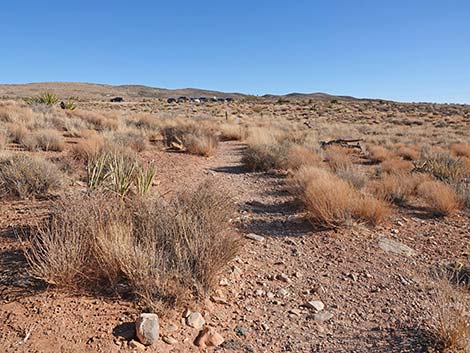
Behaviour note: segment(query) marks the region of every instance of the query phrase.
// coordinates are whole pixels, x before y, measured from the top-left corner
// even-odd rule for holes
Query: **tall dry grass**
[[[133,295],[145,305],[158,309],[163,305],[174,305],[192,295],[203,296],[217,281],[218,274],[237,253],[240,241],[230,233],[228,222],[232,214],[232,204],[229,198],[213,185],[206,183],[193,190],[180,193],[168,202],[158,199],[142,198],[122,199],[98,193],[70,197],[59,202],[46,222],[39,224],[30,237],[23,240],[32,275],[57,286],[78,288],[103,292],[125,292]]]
[[[417,189],[418,194],[426,203],[432,213],[437,216],[447,216],[452,214],[459,210],[461,206],[455,191],[449,186],[437,180],[433,180],[431,181],[426,181],[420,184]]]

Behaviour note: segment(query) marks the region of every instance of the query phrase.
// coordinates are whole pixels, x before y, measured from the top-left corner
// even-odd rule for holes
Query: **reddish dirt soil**
[[[433,292],[428,283],[433,266],[444,261],[469,256],[470,232],[469,212],[462,212],[445,220],[427,219],[416,209],[399,209],[385,226],[373,229],[360,225],[338,231],[315,229],[302,219],[302,209],[286,190],[284,175],[245,172],[240,162],[244,145],[238,142],[222,142],[215,156],[208,159],[184,154],[150,150],[144,153],[146,159],[155,160],[158,167],[156,189],[165,196],[181,188],[190,187],[207,178],[219,183],[236,202],[239,214],[233,223],[241,235],[252,233],[264,236],[264,241],[245,240],[243,251],[222,276],[221,284],[214,296],[226,298],[226,303],[215,303],[209,299],[193,307],[200,309],[208,325],[215,327],[226,340],[215,352],[425,352],[426,323],[435,308],[432,301]],[[85,295],[78,290],[74,295],[43,287],[40,282],[28,277],[16,232],[27,222],[43,215],[52,200],[0,201],[0,352],[131,352],[127,339],[132,333],[132,324],[139,312],[133,304],[118,298],[98,298]],[[155,345],[147,348],[146,352],[198,352],[192,343],[198,332],[182,324],[180,309],[161,319],[161,334],[175,337],[179,343],[170,346],[161,340]],[[394,239],[415,249],[416,255],[408,257],[383,251],[377,244],[380,237]],[[333,314],[332,318],[322,323],[314,320],[313,311],[302,305],[314,299],[321,299],[325,305],[324,311]],[[176,326],[176,331],[171,330],[170,324]]]

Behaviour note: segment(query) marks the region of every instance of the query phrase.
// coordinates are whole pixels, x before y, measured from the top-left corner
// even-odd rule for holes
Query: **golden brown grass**
[[[73,145],[71,152],[72,157],[75,159],[84,161],[88,156],[92,156],[97,154],[103,148],[105,141],[103,136],[98,134],[94,132],[87,132],[85,136],[78,141],[77,144]]]
[[[362,188],[367,181],[367,177],[363,171],[358,166],[353,163],[351,158],[353,158],[351,149],[344,148],[337,146],[332,146],[327,148],[326,153],[326,160],[332,171],[341,178],[346,181],[350,183],[357,188]]]
[[[470,352],[470,296],[464,289],[452,286],[447,279],[440,279],[436,286],[433,311],[432,330],[433,343],[431,347],[439,352],[448,353],[465,353]]]
[[[305,205],[308,219],[315,225],[330,227],[340,226],[348,223],[354,219],[373,225],[379,224],[387,219],[390,213],[390,208],[386,202],[362,194],[349,183],[336,176],[327,170],[316,167],[304,167],[299,169],[290,182],[292,190]]]
[[[208,157],[214,154],[218,145],[218,138],[213,131],[206,127],[187,123],[185,124],[162,127],[162,136],[163,134],[165,144],[169,147],[188,152],[189,153]]]
[[[393,153],[391,151],[384,147],[376,145],[371,145],[367,146],[368,156],[368,157],[372,162],[377,163],[384,162],[384,161],[393,157]]]
[[[97,112],[81,110],[82,109],[77,109],[72,111],[67,111],[67,116],[76,118],[80,119],[93,126],[96,130],[100,131],[109,130],[117,130],[119,126],[119,122],[116,118],[111,116],[107,116],[101,113]]]
[[[460,204],[457,196],[454,190],[449,186],[439,181],[436,180],[432,181],[426,181],[420,184],[417,189],[418,195],[424,200],[431,211],[434,215],[439,216],[445,216],[450,215],[454,213],[460,209]]]
[[[298,145],[294,145],[289,147],[287,153],[287,168],[294,170],[296,170],[304,166],[317,166],[322,163],[322,159],[313,149],[303,146]]]
[[[399,156],[406,160],[410,161],[415,160],[419,160],[421,155],[419,150],[414,147],[407,146],[403,146],[399,148],[398,148],[397,152],[398,156]]]
[[[464,143],[457,143],[450,146],[450,150],[452,154],[458,157],[463,157],[470,158],[470,144]]]
[[[45,196],[50,193],[59,190],[63,184],[63,177],[60,171],[54,164],[39,157],[34,157],[24,154],[13,154],[15,155],[3,157],[0,161],[0,195],[5,196],[11,196],[21,198],[26,198],[32,196]]]
[[[162,305],[175,304],[192,294],[203,296],[217,281],[218,274],[237,253],[240,241],[229,232],[228,223],[232,213],[232,205],[230,199],[213,185],[206,183],[192,191],[180,193],[174,199],[165,203],[158,199],[135,198],[126,200],[96,193],[68,198],[58,203],[49,220],[38,225],[31,237],[25,239],[26,253],[33,275],[57,286],[87,289],[94,291],[112,292],[120,288],[135,295],[144,304],[160,310]]]
[[[408,160],[405,160],[397,158],[392,158],[387,160],[386,160],[380,164],[380,171],[384,173],[393,174],[409,174],[413,168],[414,167],[412,162]]]
[[[218,137],[210,133],[193,133],[185,136],[184,141],[184,145],[188,153],[208,157],[214,155],[217,149],[218,143]]]
[[[242,140],[246,138],[246,131],[245,127],[239,124],[235,124],[225,123],[219,126],[219,129],[221,134],[221,138],[224,140]]]
[[[45,151],[62,151],[65,146],[64,140],[62,135],[59,131],[52,129],[40,129],[29,135],[23,140],[23,144],[31,151],[38,149]]]
[[[403,174],[386,174],[372,184],[372,188],[373,192],[378,198],[392,202],[398,205],[401,205],[409,201],[410,197],[416,193],[417,186],[424,181],[429,180],[424,174]]]

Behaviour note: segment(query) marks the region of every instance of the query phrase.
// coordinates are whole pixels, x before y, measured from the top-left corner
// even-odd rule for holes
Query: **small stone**
[[[289,309],[289,314],[292,314],[296,316],[301,316],[301,310],[297,309],[291,309],[290,311]]]
[[[164,336],[162,339],[164,342],[170,345],[174,345],[175,344],[179,342],[174,338],[170,336]]]
[[[253,233],[250,233],[245,235],[245,237],[248,239],[259,242],[263,242],[265,239],[264,237]]]
[[[380,238],[378,242],[379,247],[383,250],[387,252],[391,252],[396,254],[408,256],[413,256],[417,253],[415,251],[406,245],[388,238]]]
[[[276,280],[277,279],[281,281],[286,283],[290,283],[291,281],[290,279],[286,274],[282,273],[283,274],[279,274],[276,276]]]
[[[304,306],[310,309],[316,310],[318,312],[322,311],[324,308],[325,307],[323,302],[319,300],[312,300],[314,301],[310,301]]]
[[[246,336],[246,335],[248,331],[248,329],[242,326],[236,326],[234,330],[235,334],[239,337]]]
[[[210,298],[212,302],[217,303],[215,304],[220,304],[230,306],[230,305],[225,299],[221,297],[211,296]]]
[[[167,332],[174,332],[178,330],[178,327],[175,325],[170,324],[170,325],[165,326],[164,329]],[[189,314],[188,315],[189,317]]]
[[[322,323],[329,320],[333,317],[333,314],[332,314],[328,312],[324,312],[322,313],[318,313],[313,315],[313,317],[314,321]]]
[[[269,291],[266,295],[268,299],[274,299],[275,296],[274,293],[270,292]]]
[[[202,348],[207,347],[213,347],[221,345],[224,341],[224,339],[214,328],[210,327],[207,327],[200,331],[194,342],[195,345]]]
[[[229,284],[229,282],[226,278],[222,278],[219,283],[219,285],[224,286],[228,286]]]
[[[145,346],[139,342],[134,340],[131,340],[129,343],[129,347],[137,351],[143,351],[145,350]]]
[[[136,321],[136,335],[140,342],[145,345],[151,345],[157,341],[159,337],[159,320],[157,314],[149,313],[141,313]]]
[[[202,328],[205,323],[205,321],[201,314],[198,312],[192,312],[186,319],[186,324],[191,327],[198,329],[198,330]]]
[[[259,289],[255,291],[255,295],[258,296],[263,296],[265,295],[265,291],[261,289]]]
[[[286,289],[282,288],[281,288],[277,291],[277,295],[280,297],[284,297],[288,295],[289,293]]]

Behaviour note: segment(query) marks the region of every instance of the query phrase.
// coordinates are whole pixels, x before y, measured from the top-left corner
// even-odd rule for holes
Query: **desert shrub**
[[[192,294],[203,296],[216,282],[217,276],[225,265],[236,255],[239,245],[238,240],[230,234],[228,224],[232,211],[230,199],[211,184],[204,184],[193,191],[181,193],[167,203],[157,199],[138,198],[125,201],[98,193],[70,197],[59,202],[48,220],[40,224],[30,237],[25,240],[27,257],[32,275],[57,286],[87,288],[94,291],[116,291],[118,286],[132,294],[144,304],[157,309],[163,304],[174,304]]]
[[[266,171],[285,168],[288,162],[288,154],[289,146],[285,143],[273,143],[271,144],[258,144],[248,145],[245,150],[242,158],[242,162],[249,171]]]
[[[58,103],[59,100],[56,94],[49,92],[45,92],[37,96],[29,97],[25,99],[25,102],[30,105],[37,104],[43,104],[48,106],[52,106]]]
[[[158,130],[160,126],[160,123],[156,116],[152,114],[148,113],[138,113],[134,115],[133,115],[129,121],[128,120],[128,124],[133,125],[140,129],[153,131],[151,130]]]
[[[439,181],[434,180],[432,181],[426,181],[420,184],[417,190],[418,194],[427,204],[433,214],[437,216],[446,216],[455,213],[460,207],[459,201],[457,196],[453,189],[449,186]]]
[[[393,157],[393,153],[391,151],[384,147],[376,145],[371,145],[367,146],[368,156],[368,157],[371,161],[375,163],[379,163],[384,161]]]
[[[16,154],[9,157],[3,157],[0,161],[0,194],[4,195],[8,195],[20,198],[25,198],[31,196],[43,196],[59,189],[62,185],[62,175],[58,168],[52,163],[45,160],[39,157],[33,157],[22,154]]]
[[[452,154],[458,157],[465,157],[470,158],[470,144],[462,143],[456,143],[450,146],[450,148]]]
[[[62,102],[61,103],[61,108],[67,110],[75,110],[77,107],[75,103],[70,99],[67,100]]]
[[[96,154],[103,148],[105,141],[104,137],[92,130],[91,132],[84,132],[82,138],[73,146],[71,150],[71,154],[74,159],[79,160],[85,161],[88,156],[92,156]]]
[[[32,110],[28,107],[24,107],[19,105],[15,102],[5,102],[2,104],[0,104],[0,121],[7,123],[18,124],[22,124],[24,125],[32,123],[34,119],[34,114]]]
[[[23,124],[10,123],[6,125],[7,132],[9,137],[12,142],[20,144],[23,142],[30,132]]]
[[[140,152],[145,151],[148,147],[148,141],[145,135],[141,132],[132,130],[126,131],[118,131],[108,134],[108,140],[117,145],[124,147],[129,147],[135,151]]]
[[[83,131],[88,130],[90,129],[90,125],[85,121],[81,119],[72,117],[67,117],[69,118],[64,119],[64,129],[70,137],[82,137],[82,135]]]
[[[42,129],[28,135],[23,139],[22,143],[28,150],[33,151],[39,149],[45,151],[62,151],[65,146],[64,141],[62,135],[59,131],[51,129]]]
[[[358,188],[362,188],[365,184],[367,182],[367,178],[365,174],[357,165],[353,164],[350,154],[350,150],[339,147],[333,146],[326,149],[326,160],[332,171],[342,179],[350,183],[354,186]]]
[[[8,136],[6,131],[0,130],[0,151],[4,150],[8,142]]]
[[[460,158],[456,158],[446,153],[439,153],[425,156],[425,158],[414,163],[415,166],[413,171],[429,173],[439,180],[449,182],[457,182],[463,179],[467,173],[469,173],[468,167],[464,160]]]
[[[306,207],[308,219],[315,225],[330,227],[335,227],[347,224],[354,219],[374,225],[379,223],[385,221],[389,214],[389,206],[384,202],[362,194],[349,183],[336,176],[327,170],[315,167],[305,167],[299,169],[290,181],[291,190],[296,194]]]
[[[406,174],[410,173],[413,169],[413,163],[410,161],[397,158],[392,158],[387,160],[386,160],[380,164],[380,172],[391,174]]]
[[[206,156],[210,156],[214,154],[218,145],[218,139],[214,132],[213,132],[207,128],[201,127],[191,124],[183,124],[183,125],[163,127],[162,132],[166,146],[197,155]]]
[[[221,138],[228,141],[233,140],[242,140],[247,137],[246,136],[246,131],[245,127],[239,124],[233,124],[225,123],[220,125],[219,129],[221,134]]]
[[[80,119],[91,125],[94,129],[98,131],[113,130],[117,130],[119,126],[119,121],[103,114],[96,112],[87,111],[79,109],[72,111],[67,111],[67,116]]]
[[[432,341],[430,345],[435,351],[449,353],[465,353],[470,351],[470,296],[462,290],[453,288],[447,279],[441,279],[435,287],[435,294],[433,300],[431,328],[431,332]]]
[[[318,155],[313,149],[303,146],[298,145],[294,145],[289,147],[287,153],[287,168],[294,170],[296,170],[304,166],[313,166],[321,164],[322,160],[321,156]]]
[[[380,179],[373,183],[372,188],[373,192],[379,199],[383,199],[398,205],[402,205],[409,201],[409,198],[416,193],[417,186],[424,181],[429,180],[426,176],[419,174],[407,175],[409,174],[385,174]]]
[[[452,183],[451,185],[456,193],[459,199],[462,206],[466,208],[470,209],[470,181],[460,181],[462,182]]]
[[[406,146],[401,146],[397,151],[398,156],[399,156],[406,160],[410,161],[415,160],[419,160],[420,156],[420,152],[416,149],[412,147]]]

